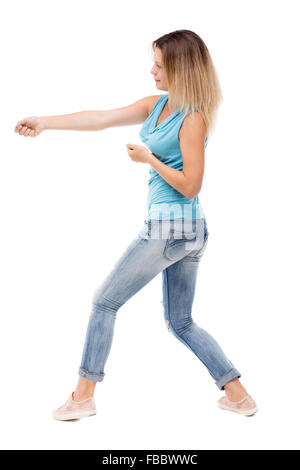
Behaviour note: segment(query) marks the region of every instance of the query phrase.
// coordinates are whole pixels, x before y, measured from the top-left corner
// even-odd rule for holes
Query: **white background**
[[[1,448],[9,449],[299,449],[299,166],[299,27],[296,1],[155,1],[147,2],[53,1],[7,1],[1,12],[1,169],[0,173],[1,207]],[[156,277],[118,311],[112,349],[106,365],[104,381],[97,385],[95,393],[98,415],[70,423],[53,420],[51,410],[64,403],[75,387],[93,293],[142,226],[147,210],[148,165],[134,163],[127,154],[125,143],[142,144],[138,135],[141,125],[108,129],[100,132],[46,131],[36,138],[25,138],[14,133],[15,122],[27,116],[62,114],[95,109],[110,109],[128,105],[146,96],[165,93],[157,89],[150,73],[152,60],[148,50],[152,40],[177,29],[192,29],[206,42],[218,73],[224,98],[219,110],[217,126],[207,145],[204,182],[199,196],[207,218],[210,240],[200,266],[193,312],[194,320],[213,335],[242,375],[241,381],[261,409],[252,419],[217,409],[216,402],[222,393],[198,358],[166,330],[162,311],[161,274]]]

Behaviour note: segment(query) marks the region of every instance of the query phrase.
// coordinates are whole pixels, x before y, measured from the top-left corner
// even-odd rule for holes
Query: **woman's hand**
[[[41,133],[45,128],[44,122],[42,117],[32,116],[23,119],[19,121],[18,122],[15,127],[14,131],[20,135],[26,136],[35,137]]]
[[[149,159],[152,154],[151,153],[146,147],[140,145],[132,144],[126,144],[128,154],[132,160],[132,161],[145,163],[149,163]]]

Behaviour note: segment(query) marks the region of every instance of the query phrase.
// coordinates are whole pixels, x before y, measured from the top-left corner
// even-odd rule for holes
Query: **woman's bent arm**
[[[180,131],[180,147],[182,156],[183,166],[182,171],[169,167],[162,162],[151,153],[148,158],[150,165],[174,188],[188,198],[192,199],[197,196],[201,189],[204,172],[205,150],[205,140],[207,132],[205,121],[199,112],[195,112],[193,119],[191,114],[185,118]]]

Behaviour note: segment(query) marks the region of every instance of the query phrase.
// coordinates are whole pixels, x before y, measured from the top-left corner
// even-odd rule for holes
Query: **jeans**
[[[205,251],[209,234],[205,218],[190,220],[185,219],[159,220],[146,218],[142,227],[126,249],[102,284],[95,290],[92,301],[92,306],[80,366],[78,372],[80,376],[93,381],[102,381],[105,375],[104,368],[112,345],[116,316],[121,306],[141,289],[158,274],[162,271],[162,299],[164,318],[167,322],[168,331],[172,334],[196,355],[205,366],[220,390],[224,390],[224,385],[235,378],[241,377],[240,373],[228,359],[219,345],[211,335],[195,323],[192,317],[192,308],[195,292],[199,263]]]

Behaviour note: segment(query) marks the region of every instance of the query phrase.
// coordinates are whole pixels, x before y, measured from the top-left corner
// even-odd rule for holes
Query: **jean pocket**
[[[196,250],[192,253],[191,252],[190,257],[196,261],[199,261],[202,257],[205,251],[208,241],[209,236],[209,232],[207,227],[207,223],[205,219],[203,219],[203,242],[200,248]]]
[[[167,238],[163,254],[166,258],[173,261],[178,260],[187,255],[192,248],[197,238],[197,231],[191,232],[184,231],[173,229],[171,229],[168,238]]]

